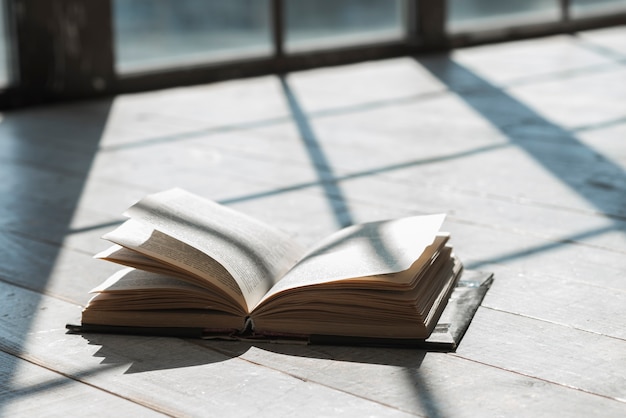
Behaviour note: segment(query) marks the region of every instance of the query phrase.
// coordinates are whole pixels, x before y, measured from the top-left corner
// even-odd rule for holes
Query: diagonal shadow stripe
[[[38,303],[46,289],[64,250],[61,244],[66,236],[65,231],[70,228],[87,182],[110,111],[112,101],[108,99],[97,102],[25,110],[5,115],[3,122],[0,126],[0,151],[4,160],[0,166],[0,174],[4,187],[0,192],[0,214],[3,218],[12,220],[12,233],[0,233],[0,279],[13,286],[33,290],[38,294],[32,303]],[[0,382],[0,393],[4,390],[13,391],[12,380],[19,375],[19,364],[24,361],[15,357],[15,361],[0,363],[0,379],[10,383],[4,387]],[[24,351],[24,340],[10,341],[0,334],[0,350],[13,356]],[[39,317],[37,308],[20,322],[20,335],[28,335],[33,320]],[[71,145],[76,147],[80,152],[66,153],[68,136]],[[38,237],[33,236],[29,225],[40,225]],[[0,400],[0,416],[4,416],[5,406]],[[81,112],[79,117],[74,116],[73,112]],[[69,155],[75,158],[69,162]],[[61,119],[69,114],[68,119]],[[14,396],[21,396],[18,391]]]
[[[496,144],[476,148],[456,153],[430,158],[412,160],[396,164],[388,165],[351,173],[339,176],[333,176],[333,182],[338,183],[343,181],[367,177],[417,166],[437,163],[443,161],[448,161],[467,157],[473,155],[484,153],[510,146],[510,144]],[[321,181],[311,181],[278,188],[273,188],[269,190],[220,200],[220,204],[232,204],[291,192],[295,191],[319,186],[323,184]],[[333,190],[329,190],[326,194],[326,197],[342,199],[341,195],[333,196]],[[318,171],[324,170],[324,166],[315,166]]]
[[[294,121],[299,131],[300,135],[318,178],[333,212],[338,226],[343,227],[353,224],[353,220],[351,215],[347,206],[346,200],[339,186],[330,164],[305,114],[284,75],[279,77],[282,88]]]
[[[491,264],[501,264],[554,250],[566,244],[579,244],[586,238],[602,235],[615,229],[611,226],[608,226],[585,231],[564,237],[556,241],[551,241],[532,247],[517,251],[507,253],[503,253],[486,260],[479,260],[464,264],[464,267],[471,270],[489,269]],[[624,253],[623,251],[601,248],[606,251],[612,251],[618,253]]]
[[[619,218],[626,216],[626,174],[623,169],[576,138],[568,131],[553,123],[531,108],[490,83],[455,61],[446,54],[427,57],[417,57],[416,61],[449,87],[462,100],[507,137],[511,143],[524,151],[563,184],[567,186],[603,214]],[[557,141],[541,141],[539,137],[529,137],[525,129],[518,129],[521,125],[533,125],[533,132],[540,132]]]

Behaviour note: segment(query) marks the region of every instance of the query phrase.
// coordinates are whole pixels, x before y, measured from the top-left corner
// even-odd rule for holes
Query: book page
[[[167,275],[158,274],[130,268],[126,268],[115,273],[104,282],[89,292],[97,294],[86,304],[89,309],[149,310],[162,309],[213,309],[236,315],[245,316],[245,312],[237,305],[224,298],[219,294]]]
[[[226,269],[211,257],[197,249],[161,232],[154,230],[151,226],[129,219],[117,228],[102,237],[117,244],[119,244],[93,256],[95,257],[146,270],[172,274],[183,277],[188,281],[196,281],[197,276],[222,290],[227,296],[234,300],[241,306],[246,306],[243,294],[237,282]]]
[[[333,234],[318,244],[273,287],[263,301],[280,292],[288,289],[353,278],[396,273],[407,269],[417,260],[427,247],[433,243],[445,218],[444,214],[417,216],[350,226]]]
[[[165,288],[172,289],[181,289],[202,292],[203,289],[188,283],[163,275],[143,271],[130,268],[126,268],[115,273],[102,283],[92,289],[89,293],[117,292],[140,291]]]
[[[248,309],[252,308],[275,283],[302,257],[305,251],[285,234],[270,226],[236,211],[180,189],[174,189],[147,196],[129,209],[126,214],[133,219],[147,224],[156,230],[164,233],[201,251],[218,261],[232,276],[237,282],[244,296]]]

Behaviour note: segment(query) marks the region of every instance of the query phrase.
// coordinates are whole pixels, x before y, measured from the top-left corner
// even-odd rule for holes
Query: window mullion
[[[445,28],[446,24],[447,6],[447,1],[443,0],[434,1],[430,0],[410,0],[416,2],[416,8],[418,23],[418,34],[423,43],[423,46],[427,49],[439,49],[447,46],[448,42]]]
[[[110,91],[114,81],[111,16],[111,1],[56,0],[43,1],[33,0],[13,0],[12,9],[15,15],[15,26],[17,58],[17,67],[20,93],[26,103],[34,103],[59,98],[75,98],[92,96]]]

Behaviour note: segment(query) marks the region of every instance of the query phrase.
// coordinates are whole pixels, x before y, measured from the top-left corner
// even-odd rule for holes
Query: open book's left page
[[[174,189],[147,196],[127,210],[126,215],[150,230],[156,231],[157,235],[164,234],[216,260],[232,277],[241,291],[246,304],[245,308],[248,312],[264,295],[298,260],[306,252],[298,244],[279,230],[243,214],[180,189]],[[186,265],[191,266],[200,262],[199,256],[190,260],[190,251],[173,251],[171,247],[167,251],[167,258],[188,258],[169,262],[178,266]],[[131,234],[114,232],[104,237],[123,246],[126,239],[134,246],[138,245],[137,237],[131,239]],[[149,239],[152,234],[143,233],[144,239]]]

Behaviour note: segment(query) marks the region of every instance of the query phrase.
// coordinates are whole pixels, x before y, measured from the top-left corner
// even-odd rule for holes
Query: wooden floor
[[[418,416],[441,417],[541,416],[626,417],[626,26],[584,33],[459,50],[447,55],[408,57],[333,68],[116,97],[110,100],[60,105],[3,113],[0,127],[0,416],[82,415],[176,416]],[[98,237],[122,220],[121,211],[145,194],[176,186],[182,187],[267,221],[308,244],[345,224],[412,214],[446,212],[456,251],[468,268],[495,272],[496,279],[455,354],[398,349],[271,345],[108,335],[68,335],[64,324],[78,319],[89,290],[118,268],[91,256],[108,245]]]

